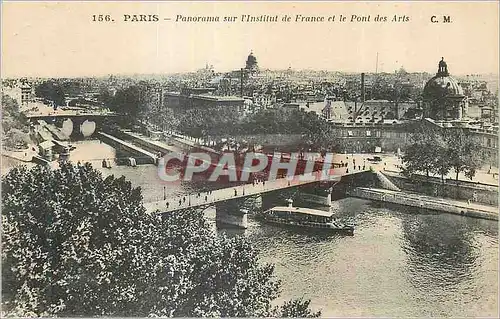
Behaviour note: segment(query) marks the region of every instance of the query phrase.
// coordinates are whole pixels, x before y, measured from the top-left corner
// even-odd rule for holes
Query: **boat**
[[[300,207],[293,207],[291,200],[288,200],[288,206],[277,206],[257,214],[256,218],[268,223],[291,226],[307,229],[314,229],[331,232],[342,232],[354,234],[354,226],[341,223],[335,220],[333,212]]]

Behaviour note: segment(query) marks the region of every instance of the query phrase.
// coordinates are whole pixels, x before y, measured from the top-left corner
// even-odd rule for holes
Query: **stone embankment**
[[[475,203],[459,201],[446,198],[435,197],[412,193],[378,188],[370,188],[358,187],[348,191],[349,196],[362,198],[376,201],[385,202],[408,206],[431,210],[466,216],[494,220],[498,220],[498,207],[479,204]]]

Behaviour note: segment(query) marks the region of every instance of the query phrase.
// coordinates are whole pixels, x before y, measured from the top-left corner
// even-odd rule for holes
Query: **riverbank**
[[[372,200],[376,201],[385,202],[408,206],[465,216],[493,220],[498,220],[498,207],[480,204],[449,199],[424,195],[413,193],[376,188],[370,188],[358,187],[347,192],[349,196]]]

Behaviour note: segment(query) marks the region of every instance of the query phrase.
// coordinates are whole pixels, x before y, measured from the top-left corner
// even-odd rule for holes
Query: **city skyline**
[[[79,77],[117,75],[152,74],[156,75],[189,72],[203,68],[206,64],[213,65],[217,72],[225,72],[242,68],[248,55],[253,50],[261,69],[283,70],[290,67],[297,70],[318,70],[348,72],[393,72],[402,67],[409,72],[436,72],[438,62],[443,56],[448,63],[451,75],[484,74],[498,74],[498,6],[497,2],[451,3],[342,3],[338,2],[304,3],[260,2],[242,5],[236,2],[182,3],[173,2],[153,3],[22,3],[4,2],[2,13],[2,77]],[[354,14],[371,17],[371,22],[347,23],[229,23],[192,23],[174,22],[176,15],[205,16],[233,16],[266,14],[270,15],[337,16]],[[160,21],[131,23],[122,21],[124,14],[157,14]],[[375,15],[391,16],[409,16],[410,22],[373,23]],[[111,14],[116,21],[112,23],[90,21],[92,14]],[[430,23],[432,15],[438,17],[449,16],[454,20],[450,23]]]

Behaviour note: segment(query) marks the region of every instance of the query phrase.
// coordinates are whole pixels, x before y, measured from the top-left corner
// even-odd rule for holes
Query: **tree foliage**
[[[463,171],[466,176],[472,179],[475,176],[476,170],[482,166],[484,159],[480,143],[462,130],[458,129],[442,129],[421,124],[416,127],[415,131],[410,138],[410,142],[404,149],[403,161],[405,165],[403,172],[410,177],[412,174],[423,173],[428,177],[431,173],[439,175],[443,178],[453,169],[456,174],[456,178],[458,181],[458,174]]]
[[[132,85],[126,88],[118,90],[115,95],[110,101],[110,109],[116,112],[127,115],[131,118],[136,118],[141,111],[143,107],[144,101],[144,97],[141,92],[143,91],[139,85]]]
[[[2,288],[3,306],[9,315],[16,316],[186,316],[259,316],[319,315],[308,310],[308,301],[291,301],[280,307],[273,307],[271,303],[279,294],[279,281],[275,278],[273,265],[259,263],[257,253],[243,236],[231,238],[214,234],[206,225],[201,212],[187,210],[165,215],[146,214],[143,204],[140,188],[133,188],[130,182],[111,176],[105,178],[88,164],[82,165],[62,164],[58,170],[52,170],[39,166],[30,169],[19,167],[13,169],[2,179]]]
[[[456,175],[456,180],[458,180],[459,173],[463,172],[465,176],[471,179],[475,176],[476,171],[481,167],[484,161],[484,155],[481,149],[481,145],[468,134],[462,130],[452,130],[446,134],[445,138],[448,146],[447,157],[449,167],[453,169]]]
[[[53,102],[57,106],[61,106],[65,105],[65,93],[62,87],[58,83],[51,81],[45,81],[37,86],[35,89],[36,96]]]
[[[448,163],[441,163],[446,147],[444,141],[440,133],[437,129],[433,129],[419,125],[416,130],[410,137],[410,142],[404,149],[403,161],[405,164],[404,172],[408,175],[419,173],[424,173],[427,177],[431,173],[435,173],[438,169],[441,171],[446,171],[445,174],[447,173],[446,168],[448,167]]]
[[[182,127],[182,133],[197,137],[207,138],[208,137],[226,137],[252,135],[267,134],[297,134],[302,135],[304,141],[308,146],[317,150],[330,149],[337,146],[334,132],[331,126],[323,119],[313,112],[306,112],[299,110],[293,110],[282,108],[261,110],[254,114],[249,115],[245,117],[241,117],[231,109],[223,108],[214,108],[209,110],[196,108],[196,109],[187,109],[181,118],[179,127]]]
[[[2,94],[2,143],[5,148],[12,148],[17,146],[15,145],[21,145],[25,147],[30,142],[29,131],[29,126],[27,118],[20,111],[18,103],[13,99],[6,95]]]

